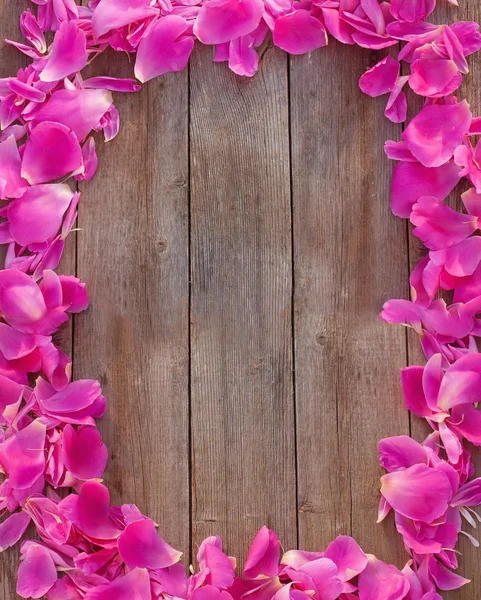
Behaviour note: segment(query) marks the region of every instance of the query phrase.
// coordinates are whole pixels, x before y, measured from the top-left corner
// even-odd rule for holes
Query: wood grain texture
[[[296,543],[294,403],[293,398],[291,315],[291,238],[287,82],[287,59],[279,50],[269,46],[264,51],[260,73],[252,79],[240,79],[228,71],[225,65],[212,65],[212,49],[197,49],[191,65],[191,254],[192,258],[191,363],[193,540],[198,543],[204,536],[215,533],[223,538],[228,552],[242,561],[258,528],[264,524],[275,529],[286,548]]]
[[[381,437],[408,433],[408,416],[402,404],[398,369],[406,364],[406,343],[403,329],[388,326],[376,319],[384,301],[392,297],[404,297],[407,292],[407,254],[405,224],[391,216],[389,205],[389,184],[392,166],[383,154],[384,140],[399,136],[400,128],[383,118],[385,98],[375,102],[361,93],[357,83],[360,75],[381,58],[377,54],[333,43],[321,52],[291,58],[290,80],[293,207],[294,215],[295,349],[300,547],[320,551],[335,535],[352,533],[366,550],[399,564],[405,559],[391,522],[376,526],[380,470],[376,446]]]
[[[95,179],[82,187],[83,193],[79,214],[78,257],[78,276],[86,282],[92,299],[91,308],[75,320],[75,378],[99,378],[109,403],[108,413],[100,424],[110,455],[105,481],[110,488],[113,503],[133,502],[158,523],[164,538],[178,549],[189,549],[188,402],[188,295],[189,281],[188,258],[188,101],[188,78],[186,72],[163,77],[148,85],[138,94],[126,94],[115,99],[121,118],[121,129],[117,138],[108,144],[98,143],[100,167]],[[108,54],[95,67],[96,72],[107,72],[112,76],[127,76],[131,71],[125,56]]]

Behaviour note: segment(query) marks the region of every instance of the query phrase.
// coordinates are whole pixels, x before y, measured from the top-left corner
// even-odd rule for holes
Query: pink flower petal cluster
[[[481,333],[481,147],[472,136],[481,134],[481,117],[473,116],[468,103],[453,96],[468,70],[467,58],[481,48],[479,26],[471,21],[437,26],[427,22],[436,0],[188,0],[93,0],[85,7],[72,0],[34,0],[37,12],[25,11],[20,20],[23,42],[7,40],[32,61],[14,76],[0,79],[0,243],[7,245],[5,269],[0,272],[0,470],[4,476],[0,488],[0,550],[12,547],[33,522],[39,539],[22,542],[17,591],[20,597],[53,600],[272,600],[440,600],[439,591],[458,588],[467,581],[453,571],[458,567],[455,546],[462,533],[477,543],[470,532],[481,519],[474,510],[481,502],[481,480],[476,478],[467,443],[481,445],[480,391],[481,361],[476,342]],[[96,140],[101,131],[106,142],[116,136],[120,123],[112,92],[135,93],[144,82],[165,73],[185,69],[196,41],[215,46],[215,62],[225,62],[238,75],[253,76],[259,67],[257,50],[270,34],[275,45],[295,55],[326,46],[331,36],[343,43],[378,50],[401,44],[397,58],[388,54],[360,77],[360,87],[368,96],[387,96],[386,117],[399,124],[407,119],[406,85],[424,100],[424,106],[405,127],[400,141],[386,141],[386,155],[395,162],[390,200],[394,214],[409,219],[428,252],[411,273],[411,298],[387,301],[381,316],[386,322],[407,324],[418,333],[428,364],[403,368],[401,375],[406,407],[431,425],[433,432],[421,445],[405,435],[380,441],[379,449],[386,474],[381,479],[380,521],[391,511],[410,557],[402,571],[364,552],[351,537],[339,536],[323,552],[281,551],[276,534],[263,526],[253,543],[240,577],[217,536],[204,539],[197,554],[198,570],[187,575],[178,553],[157,534],[155,523],[132,505],[111,506],[109,492],[101,482],[108,455],[95,421],[106,411],[106,401],[96,380],[71,380],[71,361],[55,342],[55,334],[71,314],[88,308],[85,286],[75,277],[55,274],[68,234],[74,229],[80,195],[75,189],[75,180],[90,180],[97,170]],[[80,71],[107,48],[136,54],[132,80],[100,75],[85,79]],[[462,196],[465,212],[452,209],[446,199],[463,178],[472,186]]]

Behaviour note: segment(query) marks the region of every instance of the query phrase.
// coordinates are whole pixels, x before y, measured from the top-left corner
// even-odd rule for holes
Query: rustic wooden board
[[[360,75],[380,58],[377,54],[333,43],[329,47],[310,55],[291,58],[290,82],[293,205],[294,217],[295,346],[300,547],[311,550],[323,548],[335,535],[352,533],[367,551],[374,552],[384,559],[401,561],[404,557],[392,523],[376,525],[380,470],[376,446],[381,437],[408,433],[408,418],[401,402],[398,369],[406,364],[406,341],[403,329],[390,327],[376,320],[383,302],[392,297],[406,297],[407,253],[405,225],[390,214],[388,192],[392,166],[383,154],[383,142],[399,135],[401,129],[383,118],[385,98],[374,101],[361,93],[357,84]]]
[[[295,446],[292,362],[291,215],[290,209],[287,58],[279,50],[271,46],[264,50],[261,72],[253,79],[241,79],[228,72],[226,65],[211,65],[212,49],[197,49],[191,64],[191,252],[192,292],[191,315],[192,498],[193,541],[198,543],[204,536],[215,533],[223,537],[229,553],[243,560],[253,537],[262,524],[275,528],[285,546],[296,544]]]
[[[100,427],[112,454],[106,477],[114,502],[135,502],[159,523],[162,536],[188,555],[207,534],[222,535],[227,551],[241,562],[258,527],[265,524],[277,530],[284,546],[321,550],[335,535],[353,532],[365,549],[402,565],[406,558],[391,521],[375,526],[379,481],[376,446],[379,437],[409,432],[409,422],[403,406],[397,370],[409,362],[420,362],[417,340],[406,338],[403,329],[378,322],[376,316],[386,298],[407,296],[408,261],[413,263],[419,249],[406,241],[406,225],[390,215],[388,192],[392,164],[383,157],[382,142],[399,137],[401,129],[382,119],[385,98],[375,101],[360,94],[356,79],[379,58],[377,54],[333,43],[325,50],[290,59],[270,45],[263,49],[260,72],[253,80],[237,78],[223,65],[211,64],[211,49],[196,49],[189,73],[173,74],[149,83],[140,94],[116,98],[122,124],[119,137],[107,145],[99,142],[100,169],[94,181],[84,185],[77,238],[73,235],[61,269],[87,280],[93,309],[75,318],[74,330],[65,327],[60,336],[65,350],[73,348],[75,377],[100,378],[111,407]],[[449,600],[479,600],[481,553],[463,542],[462,571],[475,582],[460,592],[444,595]],[[5,600],[14,600],[18,549],[0,556],[0,592]],[[18,39],[18,16],[29,3],[0,0],[1,35]],[[475,111],[480,111],[481,60],[476,58],[463,89]],[[110,55],[95,63],[95,70],[124,77],[131,72],[125,56]],[[0,76],[12,75],[25,61],[16,51],[1,45]],[[480,6],[471,1],[458,9],[442,9],[453,19],[481,20]],[[424,430],[414,418],[411,428],[418,438]]]
[[[188,101],[188,73],[168,75],[148,85],[139,93],[115,98],[121,117],[121,130],[117,138],[106,145],[101,140],[98,145],[100,164],[99,173],[93,181],[81,187],[84,191],[79,216],[77,276],[86,281],[92,300],[91,309],[75,319],[74,377],[99,379],[109,402],[109,411],[100,425],[111,457],[105,479],[111,490],[113,503],[135,502],[158,523],[165,539],[177,548],[189,551],[189,524],[188,309],[189,272],[188,267]],[[131,72],[125,56],[111,54],[95,67],[97,72],[103,67],[110,76],[125,76]]]

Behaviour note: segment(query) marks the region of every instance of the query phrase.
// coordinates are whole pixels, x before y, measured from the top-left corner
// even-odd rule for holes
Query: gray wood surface
[[[62,346],[73,353],[75,377],[99,378],[111,407],[100,426],[111,454],[106,477],[114,503],[135,502],[155,520],[164,539],[184,552],[187,565],[205,535],[222,535],[227,552],[243,561],[255,532],[263,523],[277,530],[284,548],[322,549],[335,535],[352,533],[367,551],[402,566],[406,558],[392,521],[375,525],[380,475],[376,447],[379,438],[411,431],[419,438],[425,432],[417,419],[409,420],[402,402],[398,368],[421,361],[417,341],[402,328],[385,325],[376,319],[385,299],[408,296],[408,269],[419,255],[419,247],[407,237],[407,225],[389,214],[389,186],[392,164],[382,154],[385,139],[398,139],[403,128],[382,118],[386,98],[374,100],[360,94],[357,78],[383,54],[334,44],[310,55],[290,58],[268,43],[262,48],[260,73],[250,80],[234,76],[225,65],[213,64],[211,48],[196,48],[187,72],[167,75],[147,84],[140,94],[115,97],[121,116],[120,136],[108,144],[98,141],[100,168],[94,181],[79,186],[83,194],[77,232],[72,237],[61,269],[86,280],[92,300],[91,308],[60,333]],[[462,571],[475,582],[460,592],[444,595],[449,600],[478,600],[481,596],[481,552],[463,542]],[[29,2],[0,0],[0,36],[19,39],[18,17]],[[17,549],[0,555],[0,591],[4,600],[14,600]],[[96,73],[127,77],[131,70],[125,56],[110,53],[93,64]],[[476,57],[463,89],[474,110],[480,112],[481,61]],[[0,76],[12,75],[25,62],[17,52],[2,45],[0,49]],[[471,0],[458,9],[443,7],[441,17],[481,20],[479,4]]]

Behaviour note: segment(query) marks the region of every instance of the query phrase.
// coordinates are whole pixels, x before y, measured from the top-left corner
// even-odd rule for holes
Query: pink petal
[[[202,6],[195,21],[193,32],[203,44],[219,44],[230,41],[254,31],[258,26],[264,11],[264,3],[260,0],[207,0]]]
[[[422,196],[431,196],[443,201],[459,182],[460,176],[460,169],[453,161],[436,168],[428,168],[418,163],[402,162],[395,166],[391,186],[391,207],[394,214],[407,219],[411,212],[413,204]]]
[[[139,91],[142,87],[133,79],[123,79],[105,76],[100,76],[87,79],[83,81],[83,87],[86,89],[107,90],[126,93],[135,92]]]
[[[257,52],[254,48],[254,39],[253,35],[245,35],[230,42],[229,47],[229,55],[228,59],[229,63],[229,68],[238,75],[251,77],[254,76],[258,68],[258,56]]]
[[[41,476],[45,467],[45,442],[46,428],[43,424],[36,420],[0,444],[0,464],[9,477],[9,483],[12,488],[21,489],[25,489],[31,487]]]
[[[481,446],[481,412],[473,406],[469,404],[462,404],[452,408],[450,422],[451,428],[467,440],[477,446]]]
[[[388,472],[393,472],[409,468],[417,464],[429,465],[429,459],[428,454],[423,446],[408,436],[396,436],[380,440],[378,447],[380,455],[380,463]]]
[[[437,58],[434,59],[422,57],[411,64],[411,74],[409,77],[409,84],[412,90],[418,95],[436,98],[448,95],[460,86],[462,78],[454,61]]]
[[[48,550],[43,546],[39,544],[31,544],[22,557],[22,561],[18,570],[17,593],[23,598],[42,598],[52,587],[57,579],[57,571],[52,557]]]
[[[78,496],[71,512],[65,507],[64,511],[81,532],[90,539],[99,540],[109,540],[118,538],[120,531],[109,515],[110,495],[106,487],[94,481],[87,481],[82,485],[79,496]],[[59,508],[63,508],[65,500],[60,503]]]
[[[407,579],[397,568],[392,565],[388,565],[371,555],[367,555],[368,559],[368,564],[365,570],[359,575],[358,582],[358,591],[360,600],[400,600],[406,596],[409,590],[409,583]]]
[[[446,511],[452,496],[451,484],[444,473],[423,464],[418,464],[403,470],[389,473],[381,478],[381,493],[395,511],[408,518],[429,523],[443,515]]]
[[[436,104],[426,105],[412,120],[403,132],[402,137],[412,154],[426,167],[438,167],[446,163],[453,155],[455,148],[463,142],[464,135],[468,132],[472,116],[466,100],[455,104],[448,105]]]
[[[388,93],[393,89],[399,75],[400,67],[400,63],[391,56],[387,56],[361,76],[359,83],[360,89],[366,94],[372,97],[376,97]]]
[[[0,525],[0,553],[13,546],[20,540],[27,528],[30,522],[30,516],[25,513],[22,510],[21,512],[17,512],[11,515],[4,521]]]
[[[312,15],[308,10],[302,9],[298,9],[291,13],[280,17],[276,20],[273,35],[274,44],[285,51],[291,54],[303,54],[327,45],[327,33],[321,21]]]
[[[320,600],[335,600],[344,589],[344,585],[338,575],[338,569],[335,563],[329,559],[324,557],[306,563],[301,567],[300,572],[307,574],[311,578],[318,590],[317,598]]]
[[[461,404],[470,404],[475,403],[481,400],[481,354],[475,353],[469,353],[458,360],[452,365],[447,370],[442,381],[439,394],[438,405],[444,410],[448,409]]]
[[[412,233],[420,238],[427,247],[432,250],[440,250],[453,245],[463,240],[476,231],[478,224],[478,218],[460,213],[447,206],[440,200],[434,197],[421,197],[414,205],[410,218],[411,222],[416,226]]]
[[[275,577],[278,573],[279,569],[280,549],[280,543],[275,533],[263,525],[257,534],[250,548],[245,564],[243,572],[243,577],[247,579],[255,579],[261,577]]]
[[[390,10],[393,16],[399,21],[414,22],[425,19],[428,15],[432,13],[436,5],[436,0],[392,0],[391,3]]]
[[[22,175],[31,185],[52,181],[83,170],[82,153],[78,140],[74,133],[64,125],[51,122],[42,122],[34,128],[26,144],[22,164]]]
[[[61,24],[59,29],[55,35],[53,44],[45,65],[40,74],[40,80],[47,82],[51,82],[60,80],[70,75],[83,69],[87,63],[86,36],[83,30],[73,21],[68,22],[66,21]]]
[[[165,73],[183,70],[187,64],[195,41],[190,37],[179,38],[188,28],[188,22],[178,15],[168,15],[155,22],[138,46],[135,67],[135,77],[143,83]]]
[[[26,246],[36,243],[41,243],[53,239],[60,229],[64,215],[74,195],[69,186],[62,184],[43,184],[28,188],[22,197],[15,200],[8,206],[8,218],[11,235],[19,245]]]
[[[62,445],[63,460],[67,469],[79,480],[87,480],[97,478],[101,478],[105,469],[108,457],[108,452],[106,447],[99,432],[95,426],[81,426],[77,431],[68,423],[63,430]]]
[[[107,90],[71,89],[61,89],[53,92],[49,99],[34,115],[34,122],[38,123],[46,121],[59,123],[64,125],[74,132],[80,143],[88,136],[92,129],[97,128],[101,119],[110,107],[112,103],[112,94]]]
[[[327,548],[323,556],[333,561],[337,567],[339,579],[344,582],[348,581],[363,571],[366,567],[368,563],[367,557],[354,539],[348,536],[338,536]]]
[[[119,29],[124,26],[154,16],[158,14],[158,10],[151,6],[151,0],[100,0],[93,13],[92,18],[92,29],[96,39],[110,31]]]
[[[59,415],[73,412],[77,412],[90,406],[94,403],[101,394],[100,384],[94,380],[76,380],[60,391],[54,393],[49,396],[49,391],[40,379],[37,383],[35,391],[38,400],[43,410],[47,412]]]
[[[441,590],[454,590],[459,588],[470,582],[470,581],[452,572],[444,566],[441,562],[437,561],[434,557],[430,557],[429,562],[429,567],[430,573],[434,580],[437,586]]]
[[[14,135],[10,135],[6,140],[0,143],[0,199],[15,198],[20,197],[28,185],[27,181],[21,177],[21,160]]]
[[[88,591],[84,600],[150,600],[152,599],[149,575],[147,569],[140,569],[136,568],[126,575],[119,577],[112,582],[95,588]]]
[[[119,551],[122,558],[130,569],[138,567],[150,569],[158,569],[170,566],[178,562],[182,554],[171,547],[159,536],[156,530],[154,522],[149,519],[143,519],[130,523],[119,537],[118,542]]]

